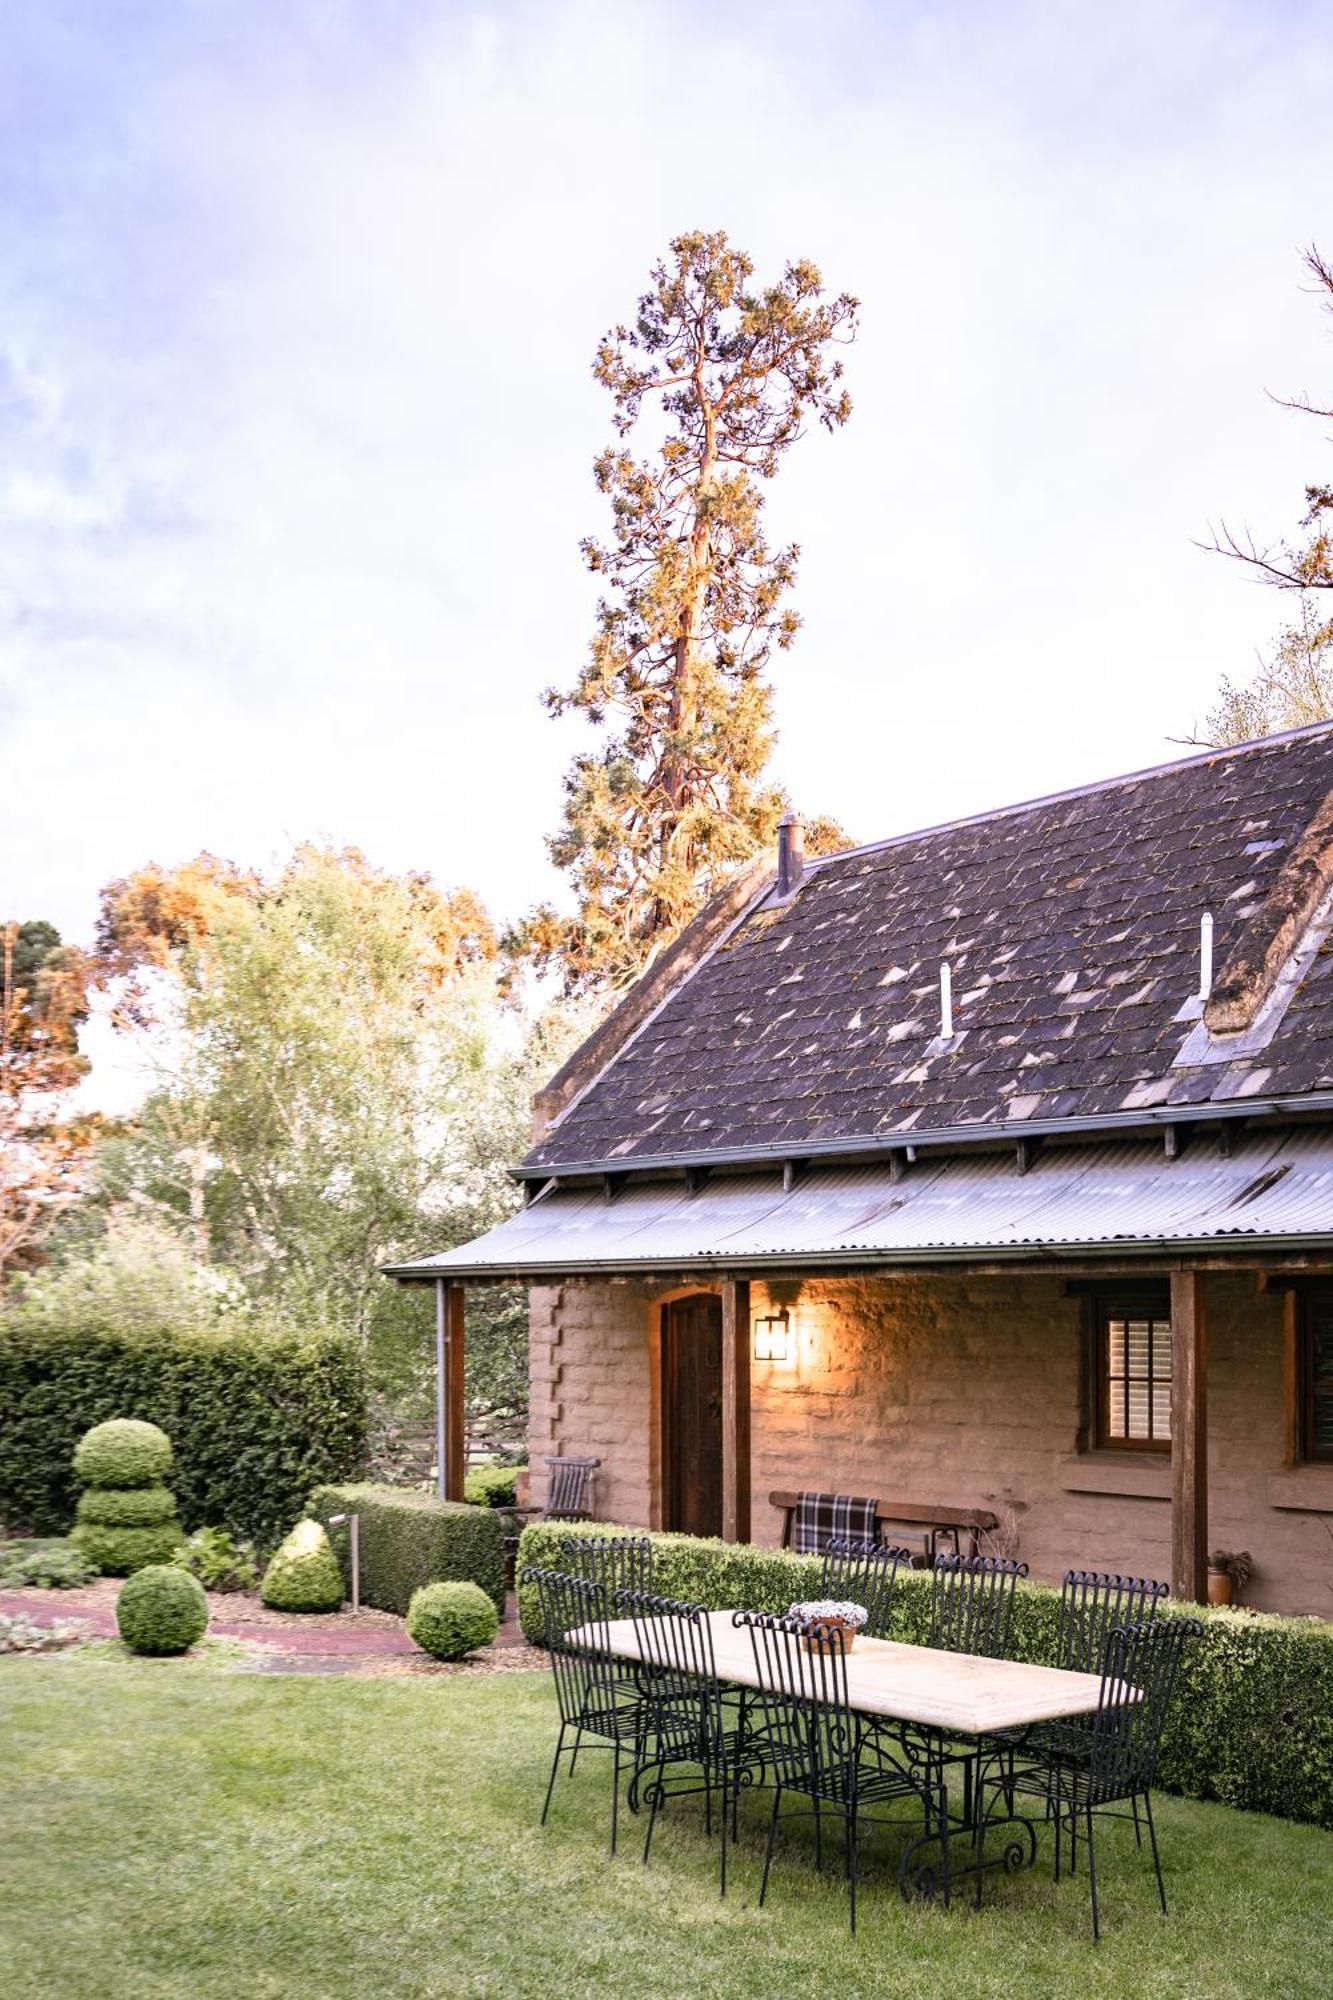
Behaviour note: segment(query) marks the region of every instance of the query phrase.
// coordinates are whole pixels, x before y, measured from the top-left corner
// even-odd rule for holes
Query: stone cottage
[[[475,1243],[394,1270],[437,1289],[444,1455],[452,1488],[461,1480],[463,1287],[518,1278],[531,1286],[531,1447],[536,1499],[548,1453],[598,1457],[597,1513],[617,1521],[775,1544],[784,1524],[769,1495],[814,1488],[881,1497],[887,1518],[924,1521],[974,1509],[1044,1578],[1074,1564],[1170,1577],[1177,1595],[1201,1596],[1210,1550],[1251,1551],[1250,1603],[1333,1616],[1333,729],[1327,724],[803,862],[797,823],[784,824],[776,865],[756,865],[726,886],[542,1093],[518,1213]]]

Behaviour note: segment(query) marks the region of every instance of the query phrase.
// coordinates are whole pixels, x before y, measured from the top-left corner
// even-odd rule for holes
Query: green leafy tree
[[[376,1385],[397,1406],[425,1400],[431,1356],[428,1300],[379,1276],[381,1264],[464,1241],[501,1218],[517,1201],[507,1168],[526,1146],[531,1091],[560,1058],[567,1036],[549,1022],[534,1030],[501,994],[505,972],[485,910],[465,892],[446,896],[420,875],[385,875],[358,854],[303,847],[276,879],[210,898],[206,918],[172,940],[159,962],[176,993],[171,1013],[180,1062],[144,1107],[133,1133],[101,1149],[98,1201],[104,1210],[132,1209],[165,1219],[202,1265],[233,1273],[246,1299],[289,1316],[351,1328],[367,1343]],[[526,1317],[513,1296],[484,1294],[472,1319],[472,1404],[526,1404]]]
[[[1282,633],[1271,655],[1261,661],[1259,670],[1249,682],[1238,685],[1224,677],[1216,707],[1209,712],[1201,741],[1217,746],[1246,742],[1259,737],[1323,721],[1333,715],[1333,618],[1320,619],[1310,594],[1301,596],[1299,619]]]
[[[560,966],[568,990],[628,981],[686,923],[724,876],[771,841],[786,800],[763,776],[773,738],[767,665],[773,648],[789,648],[800,624],[788,598],[797,570],[797,545],[772,546],[764,529],[764,489],[812,419],[832,431],[846,422],[851,406],[838,349],[855,336],[857,300],[827,294],[812,262],[791,262],[774,283],[755,286],[752,261],[720,232],[679,236],[653,272],[632,326],[618,326],[600,343],[593,372],[612,399],[617,440],[596,458],[596,484],[612,508],[611,537],[583,542],[585,561],[604,586],[589,656],[572,688],[544,696],[550,714],[578,713],[606,734],[598,749],[577,755],[566,778],[563,823],[549,844],[554,861],[569,874],[578,907],[568,919],[545,907],[531,916],[519,939],[540,963]],[[839,830],[821,822],[810,845],[840,844]]]
[[[1271,655],[1261,658],[1257,674],[1241,685],[1224,678],[1216,708],[1209,713],[1204,732],[1193,740],[1220,746],[1322,721],[1333,713],[1333,619],[1325,593],[1333,590],[1333,485],[1325,479],[1305,486],[1304,542],[1261,546],[1250,533],[1237,534],[1225,526],[1213,537],[1212,548],[1251,567],[1263,582],[1300,598],[1297,618],[1281,632]],[[1333,266],[1312,246],[1303,261],[1326,310],[1333,312]],[[1333,420],[1333,410],[1303,396],[1282,399],[1284,407],[1327,421]]]

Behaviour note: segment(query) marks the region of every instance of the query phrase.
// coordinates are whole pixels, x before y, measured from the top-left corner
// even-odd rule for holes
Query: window
[[[1308,1461],[1333,1461],[1333,1291],[1318,1290],[1309,1292],[1304,1298],[1298,1375],[1301,1431],[1301,1457]]]
[[[1096,1408],[1096,1443],[1099,1448],[1169,1451],[1171,1438],[1172,1336],[1168,1295],[1157,1291],[1134,1294],[1101,1293],[1094,1301]],[[1328,1323],[1333,1334],[1333,1310]]]

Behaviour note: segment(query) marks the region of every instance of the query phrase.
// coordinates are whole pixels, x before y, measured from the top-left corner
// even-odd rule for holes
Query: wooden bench
[[[979,1551],[980,1534],[994,1531],[999,1526],[996,1515],[985,1509],[957,1507],[941,1503],[921,1503],[893,1499],[877,1501],[876,1518],[883,1539],[885,1525],[914,1529],[908,1540],[921,1543],[921,1554],[932,1563],[941,1540],[951,1542],[956,1552],[961,1552],[961,1535],[967,1534],[969,1554],[975,1556]],[[769,1494],[770,1504],[785,1513],[781,1547],[790,1547],[794,1518],[801,1495],[793,1491],[774,1491]]]

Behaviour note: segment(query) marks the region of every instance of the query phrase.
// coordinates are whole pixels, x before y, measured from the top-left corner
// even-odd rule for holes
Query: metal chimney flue
[[[780,899],[785,899],[794,894],[802,881],[804,861],[802,821],[794,811],[787,811],[778,824],[778,854],[777,891]]]

